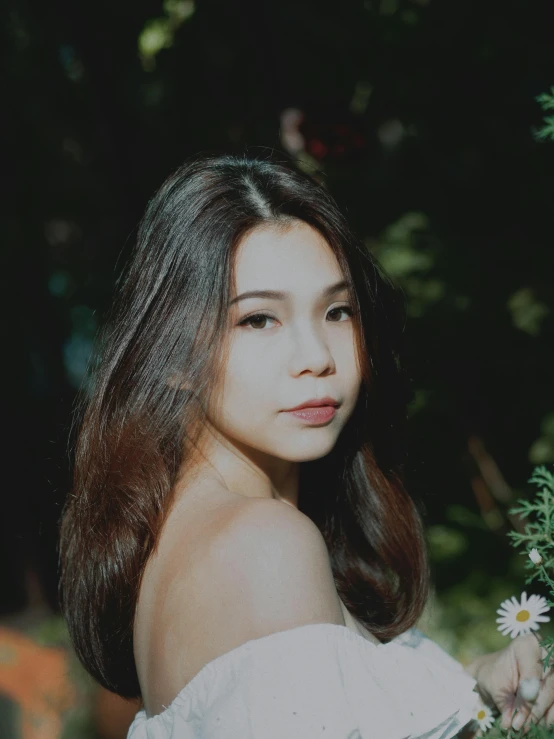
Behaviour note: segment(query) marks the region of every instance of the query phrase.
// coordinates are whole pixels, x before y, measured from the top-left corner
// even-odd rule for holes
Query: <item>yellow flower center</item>
[[[484,719],[486,715],[486,713],[485,711],[481,709],[478,713],[477,715],[477,719],[480,720]]]
[[[530,617],[530,614],[528,610],[522,610],[517,613],[516,617],[516,621],[523,622],[527,621]]]

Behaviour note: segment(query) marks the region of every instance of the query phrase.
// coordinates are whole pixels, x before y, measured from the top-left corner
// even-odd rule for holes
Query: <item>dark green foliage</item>
[[[542,127],[536,132],[536,137],[540,140],[550,139],[554,141],[554,116],[545,116]],[[554,86],[550,88],[550,93],[543,93],[536,98],[537,102],[539,102],[544,111],[547,112],[554,109]]]

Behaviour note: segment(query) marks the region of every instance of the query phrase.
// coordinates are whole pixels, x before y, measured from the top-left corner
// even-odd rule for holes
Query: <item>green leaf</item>
[[[550,93],[542,93],[535,98],[535,99],[541,106],[544,110],[554,109],[554,85],[551,89]]]

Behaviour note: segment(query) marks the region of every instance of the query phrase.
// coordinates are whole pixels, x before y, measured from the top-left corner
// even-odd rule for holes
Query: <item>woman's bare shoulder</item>
[[[197,573],[196,582],[203,582],[197,610],[202,628],[210,631],[203,636],[217,653],[222,653],[252,639],[305,624],[321,622],[344,623],[325,541],[317,526],[303,512],[276,499],[249,499],[235,510],[212,543]]]
[[[150,662],[158,675],[157,686],[166,685],[162,692],[154,690],[161,700],[170,700],[210,661],[252,639],[305,624],[324,622],[344,624],[340,601],[335,587],[324,539],[314,523],[296,508],[273,499],[245,497],[228,506],[215,527],[209,528],[207,539],[195,554],[190,548],[185,556],[185,544],[172,554],[169,581],[157,588],[162,604],[152,589],[151,603],[161,605],[163,612],[155,625],[159,638],[142,629],[149,641]],[[179,556],[186,560],[179,565]]]

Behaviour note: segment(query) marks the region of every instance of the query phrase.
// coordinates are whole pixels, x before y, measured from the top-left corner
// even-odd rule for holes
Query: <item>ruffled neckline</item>
[[[167,707],[163,711],[148,717],[145,709],[141,709],[136,715],[135,722],[140,723],[146,721],[154,723],[163,722],[177,709],[194,697],[196,690],[203,685],[205,678],[215,670],[224,671],[235,666],[237,657],[255,647],[286,639],[292,634],[297,634],[310,630],[319,630],[323,632],[335,633],[341,638],[356,644],[361,650],[365,649],[373,653],[378,652],[380,656],[389,651],[399,650],[403,655],[406,646],[412,646],[408,632],[399,635],[388,642],[376,644],[353,630],[351,626],[329,623],[316,623],[303,625],[272,633],[268,635],[249,640],[209,661],[200,670],[179,692]],[[466,673],[470,680],[470,675]]]
[[[332,623],[315,623],[292,628],[250,640],[208,662],[181,690],[169,705],[159,713],[147,718],[145,708],[137,713],[128,733],[134,739],[159,739],[173,736],[176,726],[181,731],[189,729],[188,739],[195,736],[207,710],[225,693],[227,684],[237,686],[243,666],[257,665],[255,669],[260,669],[261,690],[272,690],[268,682],[267,659],[282,654],[287,666],[277,665],[277,680],[287,680],[286,673],[293,666],[295,657],[304,649],[319,662],[318,649],[326,666],[338,655],[337,669],[347,685],[344,699],[363,710],[357,719],[366,731],[356,737],[380,735],[396,739],[445,739],[454,737],[474,716],[476,694],[474,690],[476,683],[460,664],[417,628],[410,629],[386,643],[375,644],[346,626]],[[371,707],[372,714],[362,713],[371,693],[378,702]],[[257,682],[245,682],[246,696]],[[317,711],[313,704],[305,716]],[[256,714],[255,719],[258,732],[260,716]],[[314,695],[306,692],[309,704]],[[328,647],[333,650],[324,659]],[[284,703],[278,710],[283,711]]]
[[[249,640],[207,662],[185,686],[181,689],[177,695],[164,710],[151,716],[147,716],[145,709],[140,710],[137,715],[137,719],[141,718],[150,721],[156,719],[163,720],[163,717],[170,713],[189,698],[189,694],[194,694],[197,686],[203,683],[204,677],[215,669],[224,670],[235,664],[235,658],[243,652],[251,650],[253,644],[257,646],[282,639],[283,637],[292,633],[299,633],[305,630],[318,629],[325,631],[336,631],[346,639],[359,644],[372,650],[385,650],[393,645],[397,649],[400,645],[394,641],[401,637],[396,637],[387,643],[376,644],[354,631],[348,626],[340,624],[324,623],[317,623],[313,624],[307,624],[272,633],[268,635]]]

